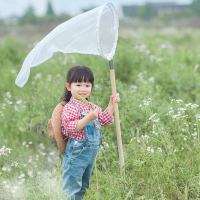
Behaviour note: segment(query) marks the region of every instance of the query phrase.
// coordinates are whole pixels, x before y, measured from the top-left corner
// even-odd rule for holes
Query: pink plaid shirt
[[[72,138],[79,140],[83,140],[85,137],[84,129],[79,130],[81,131],[75,132],[75,130],[76,126],[79,120],[82,119],[80,112],[74,105],[70,104],[66,104],[63,109],[62,111],[61,120],[61,129],[63,134]],[[103,112],[102,113],[102,109],[96,105],[94,105],[94,109],[98,109],[98,119],[101,126],[112,124],[114,121],[113,117],[110,116],[107,109]],[[81,100],[74,100],[74,97],[71,97],[69,103],[72,103],[76,105],[80,108],[82,112],[89,113],[91,110],[91,102],[87,102],[89,106],[84,105]]]

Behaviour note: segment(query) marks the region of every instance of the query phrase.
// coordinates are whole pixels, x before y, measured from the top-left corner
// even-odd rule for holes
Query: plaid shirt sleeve
[[[76,126],[78,122],[81,118],[79,111],[76,108],[76,107],[70,104],[65,105],[62,111],[61,120],[61,125],[62,133],[66,135],[67,136],[75,136],[80,134],[80,131],[76,132],[75,131]]]
[[[98,119],[101,126],[109,125],[113,123],[114,121],[114,120],[113,116],[110,116],[109,112],[108,114],[108,109],[107,109],[102,112],[102,109],[97,106],[95,106],[95,109],[98,109],[99,112]]]

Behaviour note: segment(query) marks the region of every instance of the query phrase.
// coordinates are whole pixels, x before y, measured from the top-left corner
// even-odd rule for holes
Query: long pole
[[[118,148],[119,153],[120,167],[122,170],[124,167],[124,159],[122,143],[121,135],[120,122],[119,118],[118,103],[117,104],[114,100],[114,110],[115,120],[117,136]],[[114,63],[113,58],[110,62],[109,60],[110,74],[111,82],[112,92],[112,93],[115,99],[116,95],[116,85],[115,78]]]

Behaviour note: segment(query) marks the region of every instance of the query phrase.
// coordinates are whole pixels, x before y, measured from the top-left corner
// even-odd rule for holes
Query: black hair
[[[92,71],[89,67],[85,66],[74,66],[68,71],[66,81],[70,86],[71,84],[72,83],[85,81],[83,82],[90,82],[92,85],[92,89],[94,85],[94,76]],[[61,101],[64,101],[69,102],[72,95],[70,90],[69,92],[65,86],[65,89],[63,95],[61,97]]]

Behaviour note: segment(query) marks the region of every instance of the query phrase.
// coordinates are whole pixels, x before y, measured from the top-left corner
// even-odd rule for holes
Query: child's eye
[[[86,87],[90,87],[90,85],[86,85]]]
[[[80,86],[80,84],[78,84],[75,86]]]

